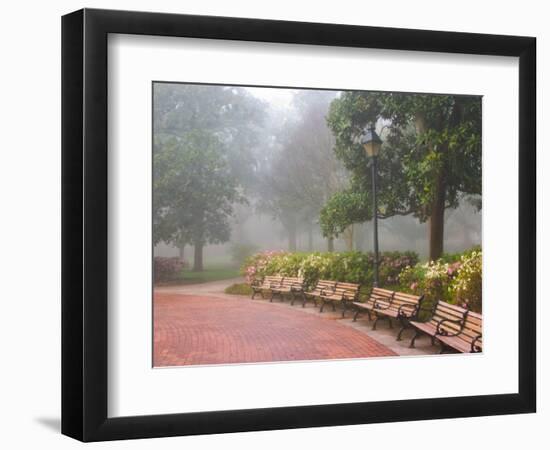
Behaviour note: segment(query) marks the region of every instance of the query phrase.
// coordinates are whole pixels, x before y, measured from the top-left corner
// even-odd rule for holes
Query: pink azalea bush
[[[241,268],[241,274],[245,276],[247,282],[250,283],[257,279],[262,277],[267,274],[266,272],[272,259],[278,256],[286,254],[284,251],[270,250],[257,253],[247,258],[244,264]]]
[[[153,262],[154,270],[154,282],[162,282],[171,281],[176,279],[181,278],[183,269],[186,265],[185,261],[178,257],[155,257]]]

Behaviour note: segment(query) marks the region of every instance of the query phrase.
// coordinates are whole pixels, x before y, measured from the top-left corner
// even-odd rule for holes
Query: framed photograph
[[[524,37],[232,18],[84,9],[62,17],[62,433],[83,441],[94,441],[536,412],[535,221],[536,39]]]

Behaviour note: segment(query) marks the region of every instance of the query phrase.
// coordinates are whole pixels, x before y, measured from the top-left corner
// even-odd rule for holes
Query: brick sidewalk
[[[187,295],[156,292],[154,300],[154,367],[171,366],[286,361],[376,357],[397,355],[393,351],[361,332],[332,320],[303,312],[296,308],[283,308],[265,301],[254,301],[241,298],[227,299],[210,296]]]

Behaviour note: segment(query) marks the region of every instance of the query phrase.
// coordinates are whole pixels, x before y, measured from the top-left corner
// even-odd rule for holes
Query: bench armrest
[[[471,344],[471,351],[474,353],[479,353],[483,350],[482,349],[477,343],[481,338],[483,336],[479,335],[475,337]]]
[[[294,291],[303,291],[304,289],[302,284],[294,283],[289,287]]]
[[[263,279],[262,280],[258,279],[253,279],[250,284],[253,287],[257,287],[262,285]]]
[[[407,318],[411,318],[417,315],[418,309],[418,305],[404,304],[403,304],[399,307],[398,312],[398,316],[401,316]],[[410,314],[408,316],[404,310],[406,310],[405,309],[409,309],[410,310]]]
[[[462,328],[464,321],[460,320],[443,319],[438,322],[437,327],[436,334],[438,335],[450,337],[458,336],[462,332]],[[461,329],[458,331],[454,333],[450,333],[446,330],[442,329],[441,326],[445,323],[454,323],[460,325]]]

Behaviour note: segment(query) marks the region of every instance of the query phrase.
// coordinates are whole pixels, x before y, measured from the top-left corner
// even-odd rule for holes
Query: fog
[[[182,256],[193,264],[195,243],[200,241],[205,269],[211,264],[237,264],[233,255],[237,247],[249,252],[255,250],[328,251],[331,244],[323,235],[320,216],[327,203],[336,193],[349,190],[354,175],[335,151],[336,137],[327,122],[331,102],[341,96],[341,92],[329,91],[266,88],[253,88],[157,83],[154,87],[154,184],[153,201],[155,256]],[[444,217],[444,252],[458,252],[481,243],[481,196],[463,193],[454,206],[446,209]],[[379,251],[402,250],[416,251],[423,260],[427,258],[429,249],[428,222],[414,214],[408,214],[379,219]],[[373,220],[365,220],[348,226],[333,238],[333,251],[373,251]],[[211,160],[198,164],[200,154],[193,159],[181,160],[181,153],[194,151],[211,155]],[[383,141],[381,152],[385,151],[384,121],[378,121],[377,125]],[[364,173],[371,174],[365,163]],[[365,188],[366,195],[370,195],[370,189]]]

